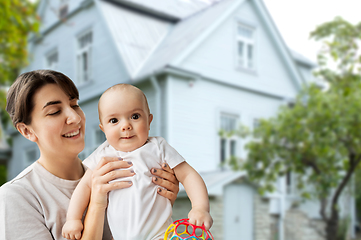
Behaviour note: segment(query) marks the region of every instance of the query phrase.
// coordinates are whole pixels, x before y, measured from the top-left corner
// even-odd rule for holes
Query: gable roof
[[[139,79],[169,65],[172,65],[192,44],[198,37],[203,35],[217,20],[220,16],[224,15],[231,6],[236,4],[237,6],[245,0],[236,1],[232,0],[224,0],[210,6],[207,8],[175,24],[168,34],[155,50],[147,59],[140,68],[133,76],[134,79]]]
[[[206,40],[210,34],[247,0],[222,0],[217,3],[210,6],[198,12],[193,15],[174,24],[168,35],[162,41],[151,53],[142,64],[137,72],[132,75],[134,80],[141,79],[156,72],[160,71],[168,66],[171,67],[176,67],[199,46],[202,42]],[[256,10],[260,18],[280,54],[288,72],[289,72],[296,87],[300,88],[305,81],[294,63],[294,57],[286,45],[265,6],[261,0],[248,0],[253,2]],[[297,56],[297,60],[305,63],[305,60]],[[307,65],[310,66],[309,61]]]
[[[120,3],[124,6],[132,7],[133,8],[160,16],[168,17],[177,20],[179,20],[189,16],[196,12],[197,12],[204,8],[210,5],[206,2],[198,0],[139,0],[113,0],[112,2]]]

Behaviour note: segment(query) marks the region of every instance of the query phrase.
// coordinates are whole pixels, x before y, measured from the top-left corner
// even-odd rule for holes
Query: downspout
[[[279,240],[283,240],[285,239],[284,224],[286,208],[286,199],[287,189],[285,177],[282,177],[280,183],[280,194],[280,212],[279,231]]]
[[[162,120],[161,113],[161,89],[158,82],[156,77],[154,76],[156,75],[152,75],[150,78],[153,88],[154,86],[155,92],[155,102],[156,112],[158,116],[156,117],[155,122],[156,127],[156,131],[155,135],[158,136],[162,136],[161,123],[161,118]]]

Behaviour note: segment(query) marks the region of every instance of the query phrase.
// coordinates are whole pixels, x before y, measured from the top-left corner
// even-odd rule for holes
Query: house
[[[42,0],[37,10],[42,20],[41,35],[30,38],[29,47],[32,62],[24,71],[46,68],[54,69],[64,73],[74,80],[80,92],[80,104],[87,117],[85,148],[80,157],[85,159],[105,138],[98,125],[97,102],[102,92],[112,85],[122,82],[133,84],[142,89],[148,97],[151,111],[154,116],[150,134],[162,136],[201,174],[208,188],[214,225],[211,230],[216,240],[240,239],[245,240],[294,239],[322,239],[317,229],[322,228],[317,202],[298,203],[292,191],[292,181],[280,178],[278,192],[262,197],[258,195],[255,187],[247,181],[245,172],[233,172],[221,164],[231,155],[246,156],[243,148],[244,140],[236,138],[222,139],[217,132],[221,129],[232,130],[241,122],[251,127],[257,124],[258,119],[272,117],[281,104],[285,104],[298,93],[302,85],[313,80],[311,72],[315,64],[287,48],[262,0],[221,0],[211,4],[198,0]],[[13,178],[23,169],[38,158],[39,153],[35,145],[19,135],[16,131],[12,131],[13,150],[11,158],[8,162],[8,177]],[[191,205],[182,190],[174,207],[174,219],[185,218]],[[341,209],[344,215],[350,215],[354,222],[352,198],[344,198],[345,206]]]

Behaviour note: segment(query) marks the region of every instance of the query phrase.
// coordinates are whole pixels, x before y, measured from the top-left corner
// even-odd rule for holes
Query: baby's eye
[[[109,124],[110,123],[114,124],[118,122],[118,119],[114,118],[113,118],[109,120]]]
[[[132,119],[136,120],[140,118],[140,114],[136,113],[137,114],[133,114],[131,118]]]

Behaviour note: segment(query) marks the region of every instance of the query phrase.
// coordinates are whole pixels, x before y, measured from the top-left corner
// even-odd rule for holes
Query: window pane
[[[227,115],[225,114],[221,116],[221,129],[222,129],[229,132],[230,131],[236,130],[237,126],[237,122],[238,118],[237,116]]]
[[[236,156],[236,147],[237,145],[236,140],[231,140],[230,143],[230,152],[231,156]]]
[[[248,68],[251,68],[252,70],[253,66],[253,46],[249,44],[247,46],[247,58]]]
[[[56,69],[58,61],[58,52],[56,52],[58,51],[54,52],[48,55],[47,58],[47,68],[54,69]]]
[[[85,34],[79,38],[79,48],[83,48],[91,44],[92,42],[92,32],[88,32],[90,33]]]
[[[220,155],[221,159],[221,163],[224,163],[226,159],[226,139],[221,139],[220,146],[221,144],[221,148],[220,152],[221,156]]]
[[[244,43],[241,41],[239,41],[238,44],[238,63],[240,66],[244,66]]]
[[[246,27],[242,25],[238,25],[238,32],[239,36],[249,39],[252,39],[253,37],[253,30],[250,28]]]
[[[91,68],[90,70],[91,62],[91,52],[92,36],[92,32],[87,32],[89,33],[84,34],[78,38],[78,45],[79,47],[77,55],[78,55],[78,79],[78,83],[84,83],[90,80],[91,76]]]

